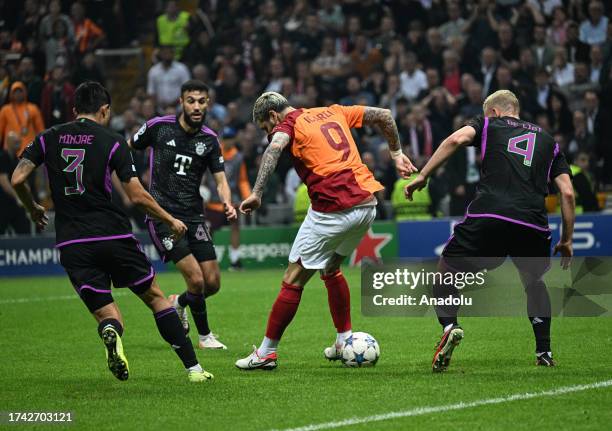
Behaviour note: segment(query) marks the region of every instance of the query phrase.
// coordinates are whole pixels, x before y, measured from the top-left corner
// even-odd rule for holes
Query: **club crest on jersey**
[[[203,155],[206,149],[206,145],[202,142],[198,142],[195,144],[195,148],[196,154],[200,156]]]
[[[173,249],[173,242],[171,238],[170,237],[166,237],[162,239],[162,243],[164,247],[167,251],[169,251]]]

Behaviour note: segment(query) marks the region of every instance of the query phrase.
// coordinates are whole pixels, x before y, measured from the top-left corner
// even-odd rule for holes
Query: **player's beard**
[[[186,124],[190,127],[194,129],[200,129],[202,126],[205,120],[207,112],[206,111],[202,111],[201,120],[197,121],[193,120],[190,115],[189,115],[185,113],[184,117]]]

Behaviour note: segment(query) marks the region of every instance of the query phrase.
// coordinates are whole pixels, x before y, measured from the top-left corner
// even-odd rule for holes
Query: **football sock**
[[[105,319],[100,322],[98,326],[98,333],[100,337],[102,337],[102,333],[105,328],[110,326],[111,327],[118,333],[120,337],[123,335],[123,327],[119,321],[115,319],[109,318],[110,319]]]
[[[185,302],[189,307],[197,329],[200,336],[201,335],[207,335],[211,333],[209,326],[207,316],[206,302],[204,296],[200,294],[194,294],[188,291],[179,296],[179,304],[181,304],[181,297],[184,297]]]
[[[189,368],[198,364],[198,362],[192,345],[190,341],[186,336],[183,327],[176,311],[172,306],[164,310],[154,313],[154,315],[159,332],[164,340],[169,343],[181,360],[185,368]]]
[[[527,296],[527,308],[529,319],[532,325],[536,343],[536,352],[546,352],[550,351],[551,306],[549,295],[544,282],[540,279],[529,283],[525,289]]]
[[[346,340],[347,339],[352,335],[352,331],[351,330],[347,330],[349,331],[341,332],[337,333],[336,341],[335,344],[338,345],[342,346]]]
[[[446,329],[450,325],[457,324],[457,314],[460,307],[453,305],[436,305],[435,308],[439,323]],[[455,286],[451,285],[438,284],[436,283],[433,287],[433,297],[438,298],[445,298],[451,296],[458,296],[459,292]]]
[[[449,324],[445,326],[444,327],[443,331],[444,333],[451,329],[454,325],[452,322],[451,324]]]
[[[327,289],[329,307],[335,327],[338,333],[346,332],[351,330],[350,301],[350,294],[347,282],[342,272],[338,270],[334,273],[329,275],[322,275],[321,277]]]
[[[200,364],[197,364],[188,368],[187,367],[187,371],[203,371],[203,370]]]
[[[178,297],[177,301],[180,306],[184,308],[187,307],[188,303],[186,295],[187,293],[187,291],[185,291]]]
[[[270,313],[265,334],[267,338],[277,341],[281,339],[283,332],[290,323],[295,315],[297,311],[301,298],[303,287],[287,283],[283,281],[281,289]]]
[[[260,357],[265,356],[271,353],[276,352],[278,344],[279,344],[279,340],[274,340],[267,337],[264,337],[260,346],[257,350],[257,352]]]
[[[238,248],[230,247],[229,252],[230,262],[233,264],[237,263],[240,258],[240,249]]]
[[[536,352],[547,352],[551,351],[550,344],[550,337],[551,317],[529,317],[532,326],[536,342]]]

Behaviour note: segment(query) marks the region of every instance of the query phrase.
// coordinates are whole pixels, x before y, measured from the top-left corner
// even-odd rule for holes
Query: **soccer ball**
[[[355,332],[344,343],[341,361],[346,367],[363,367],[374,366],[380,357],[380,348],[378,343],[374,337],[367,333],[363,332]]]

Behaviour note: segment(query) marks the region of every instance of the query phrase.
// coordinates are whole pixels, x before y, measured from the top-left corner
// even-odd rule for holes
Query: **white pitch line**
[[[0,305],[9,304],[18,304],[36,302],[56,301],[67,300],[80,299],[80,297],[75,293],[71,295],[53,296],[31,297],[20,298],[6,299],[0,299]],[[113,292],[113,297],[117,297],[124,296],[128,294],[128,292]]]
[[[485,405],[498,404],[541,397],[555,396],[587,390],[612,386],[612,380],[608,380],[589,384],[562,387],[552,390],[530,393],[519,393],[497,398],[483,399],[470,402],[463,402],[445,405],[420,407],[408,410],[392,412],[381,414],[323,423],[313,424],[300,427],[283,429],[282,431],[312,431],[337,428],[367,423],[376,422],[399,418],[425,415],[427,414],[460,410]]]

